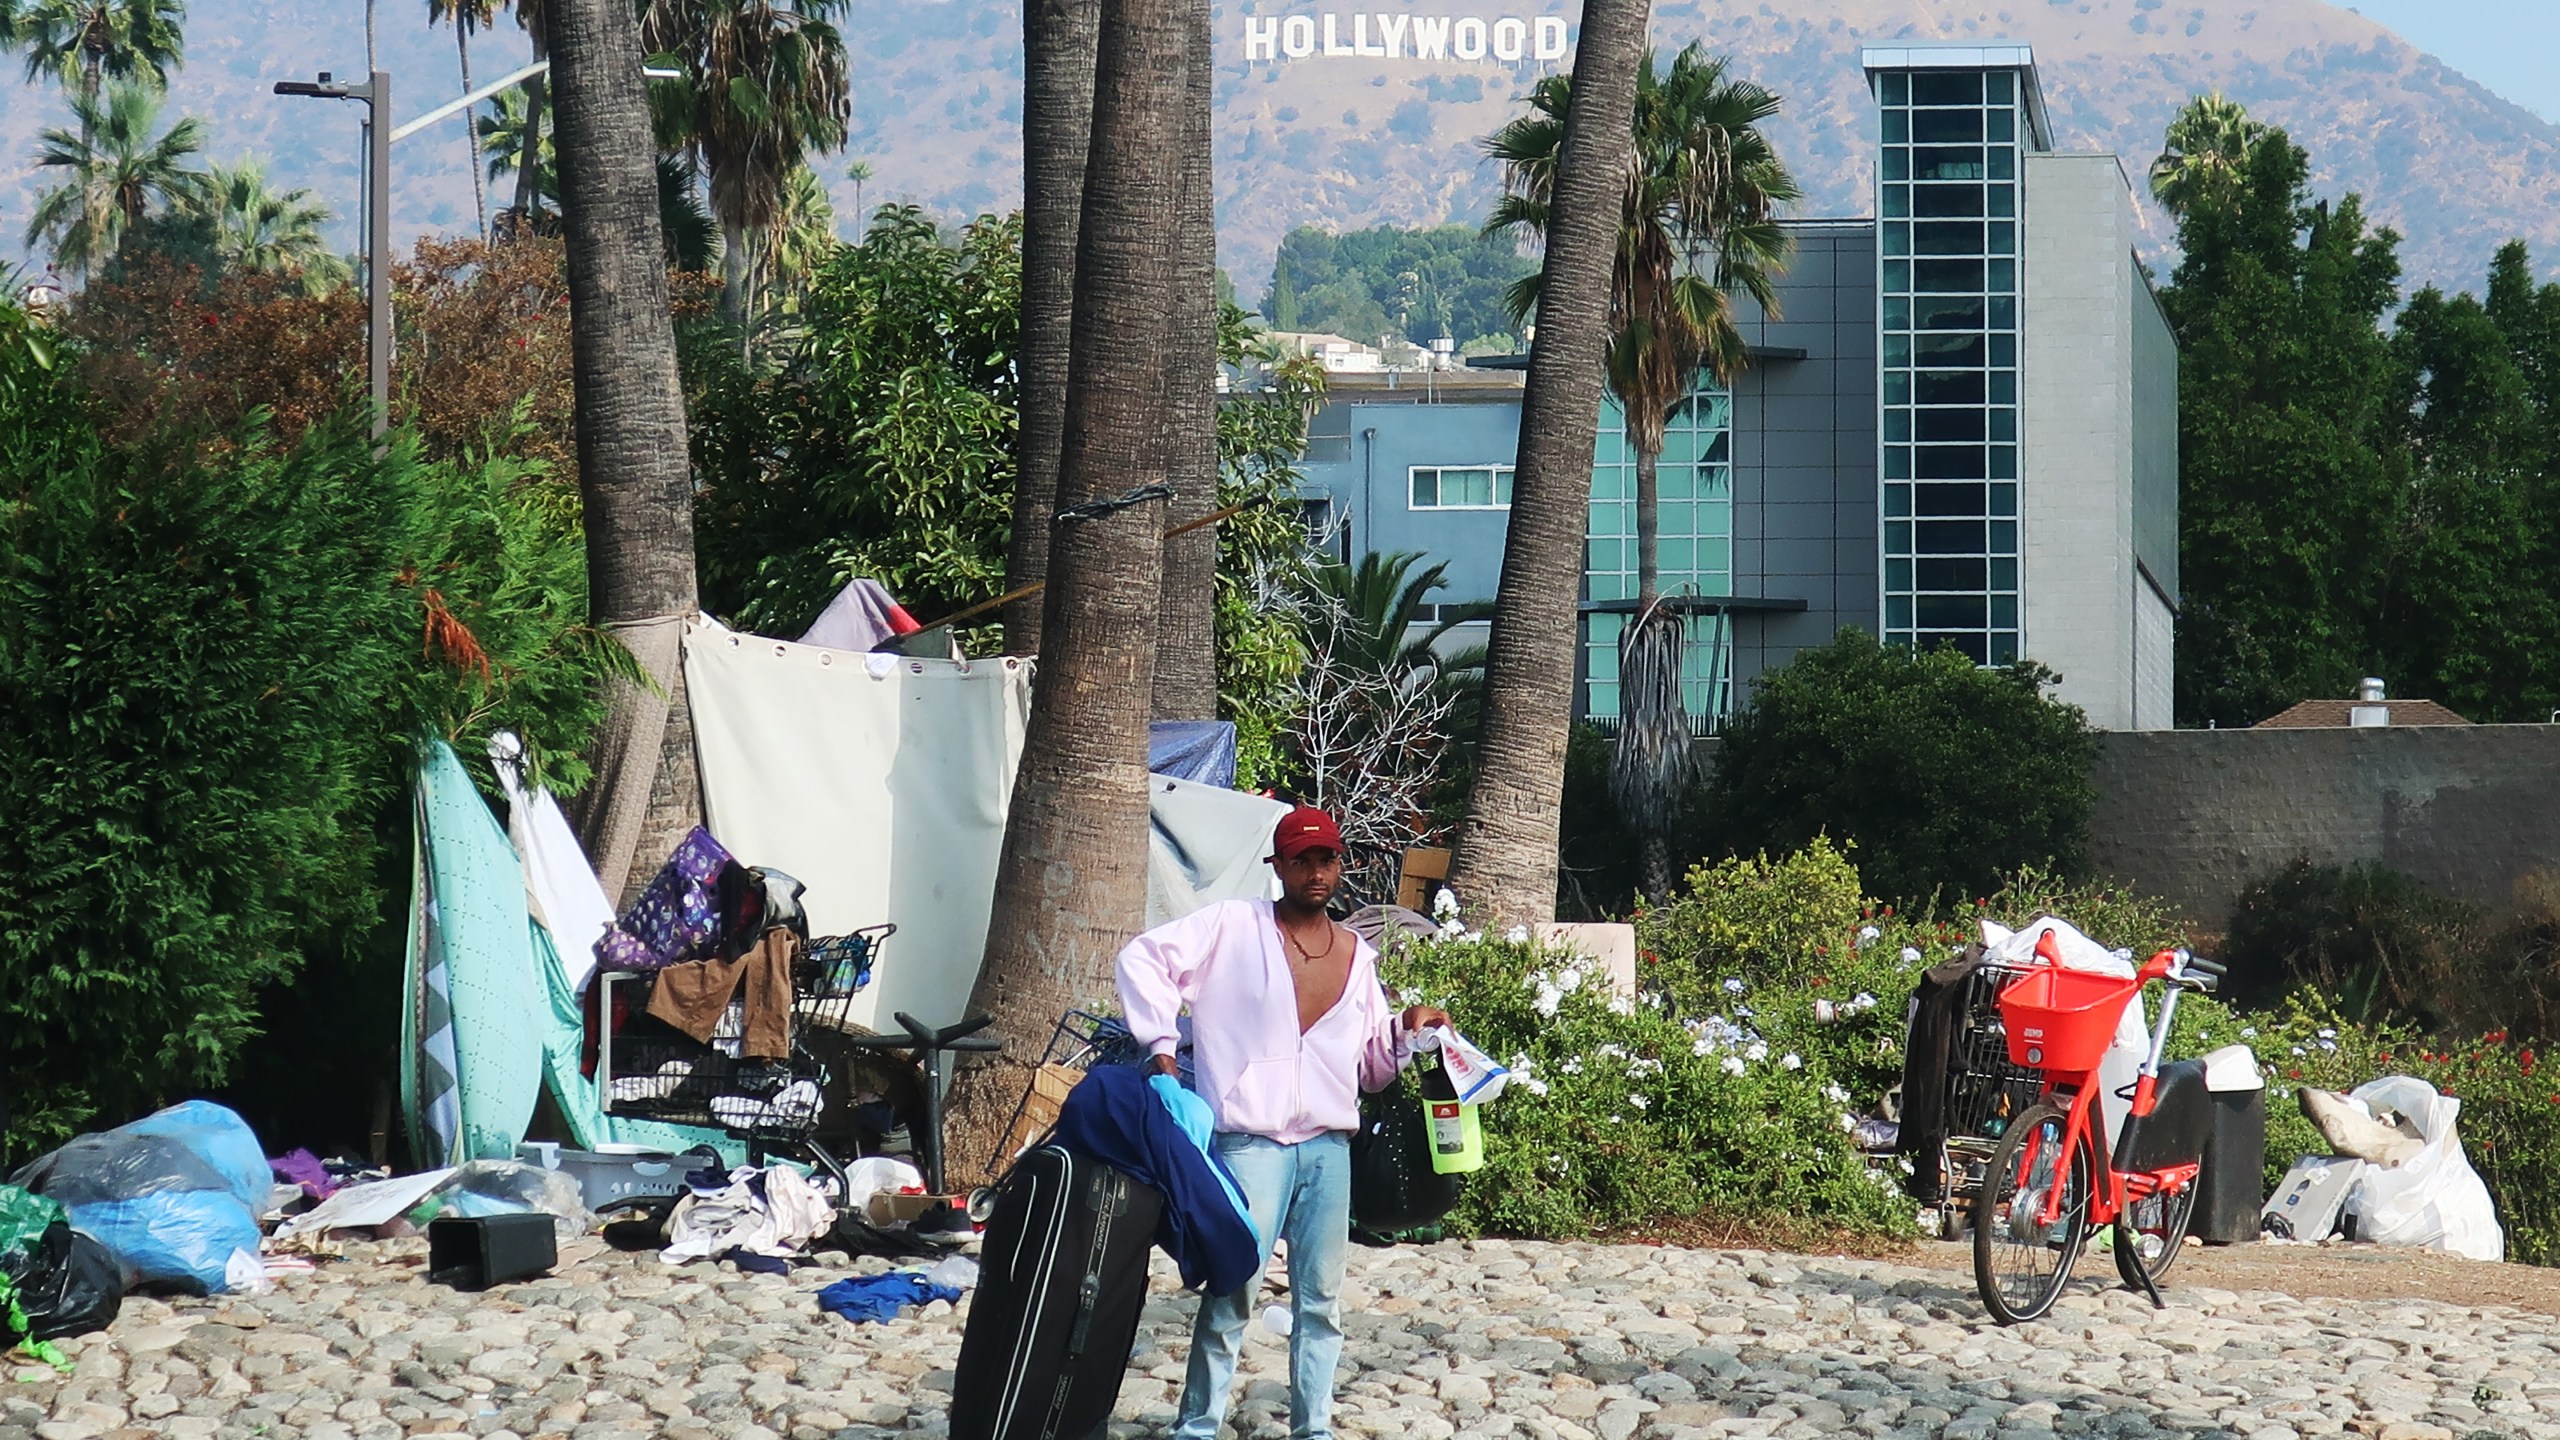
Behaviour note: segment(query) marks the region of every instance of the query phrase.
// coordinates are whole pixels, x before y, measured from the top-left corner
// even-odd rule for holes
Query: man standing
[[[1117,979],[1126,1022],[1159,1073],[1176,1073],[1177,1017],[1189,1007],[1197,1088],[1216,1116],[1214,1144],[1243,1190],[1267,1264],[1275,1241],[1286,1241],[1292,1309],[1290,1399],[1292,1440],[1330,1440],[1333,1387],[1342,1336],[1335,1316],[1349,1230],[1350,1135],[1357,1127],[1359,1094],[1387,1086],[1410,1058],[1413,1031],[1449,1020],[1444,1012],[1420,1005],[1395,1014],[1377,976],[1375,950],[1325,912],[1342,874],[1342,842],[1336,822],[1321,810],[1301,805],[1279,821],[1270,861],[1282,884],[1282,899],[1224,901],[1137,937],[1118,956]],[[1233,1293],[1202,1298],[1175,1440],[1212,1440],[1225,1416],[1242,1336],[1259,1281],[1257,1277]]]

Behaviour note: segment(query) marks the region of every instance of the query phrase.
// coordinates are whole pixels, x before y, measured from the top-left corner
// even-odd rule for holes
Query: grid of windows
[[[1658,580],[1664,594],[1730,595],[1732,573],[1731,397],[1704,377],[1699,388],[1669,416],[1657,469]],[[1585,597],[1596,600],[1633,599],[1640,589],[1636,531],[1636,456],[1625,440],[1623,417],[1613,401],[1606,407],[1597,440],[1585,559]],[[1683,672],[1684,709],[1702,729],[1712,726],[1728,709],[1730,695],[1729,632],[1721,616],[1695,616],[1688,625]],[[1602,613],[1586,617],[1586,716],[1612,722],[1619,715],[1618,644],[1627,616]]]
[[[1410,469],[1410,507],[1414,509],[1505,509],[1511,504],[1514,467],[1507,465],[1481,465],[1477,466],[1417,466]]]
[[[2014,661],[2019,649],[2018,181],[2023,115],[2015,71],[1884,72],[1879,78],[1883,147],[1879,170],[1883,629],[1888,640],[1927,648],[1950,644],[1982,664]]]

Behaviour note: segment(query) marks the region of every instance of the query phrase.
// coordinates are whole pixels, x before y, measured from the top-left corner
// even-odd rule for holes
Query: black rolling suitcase
[[[1124,1375],[1147,1291],[1148,1259],[1164,1201],[1157,1191],[1112,1166],[1045,1145],[1024,1156],[1004,1183],[983,1236],[980,1275],[956,1367],[950,1430],[952,1440],[1091,1440],[1106,1430]]]

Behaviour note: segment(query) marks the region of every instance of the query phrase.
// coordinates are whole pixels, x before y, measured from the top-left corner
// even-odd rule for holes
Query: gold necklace
[[[1314,964],[1319,957],[1309,950],[1297,936],[1283,927],[1284,936],[1297,951],[1304,963]],[[1329,959],[1331,952],[1338,944],[1337,928],[1327,919],[1328,945],[1322,957]]]

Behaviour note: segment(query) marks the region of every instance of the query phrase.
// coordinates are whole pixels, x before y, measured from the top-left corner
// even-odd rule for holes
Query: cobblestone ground
[[[2080,1281],[2045,1323],[2006,1331],[1986,1322],[1964,1276],[1943,1269],[1753,1253],[1483,1242],[1354,1254],[1338,1429],[1349,1440],[1701,1440],[1713,1436],[1993,1437],[2227,1435],[2263,1440],[2348,1433],[2381,1437],[2560,1436],[2560,1372],[2550,1316],[2428,1302],[2331,1300],[2173,1286],[2165,1313],[2094,1279]],[[20,1366],[0,1402],[0,1440],[148,1436],[352,1440],[463,1432],[482,1436],[873,1439],[944,1434],[963,1311],[937,1304],[890,1325],[855,1325],[815,1311],[813,1294],[843,1267],[770,1278],[612,1254],[574,1256],[556,1277],[474,1296],[426,1285],[417,1256],[394,1246],[351,1246],[356,1254],[259,1297],[129,1304],[113,1331],[74,1342],[75,1376]],[[1162,1261],[1112,1440],[1169,1432],[1192,1310]],[[1284,1434],[1286,1341],[1253,1327],[1235,1424],[1255,1440]]]

